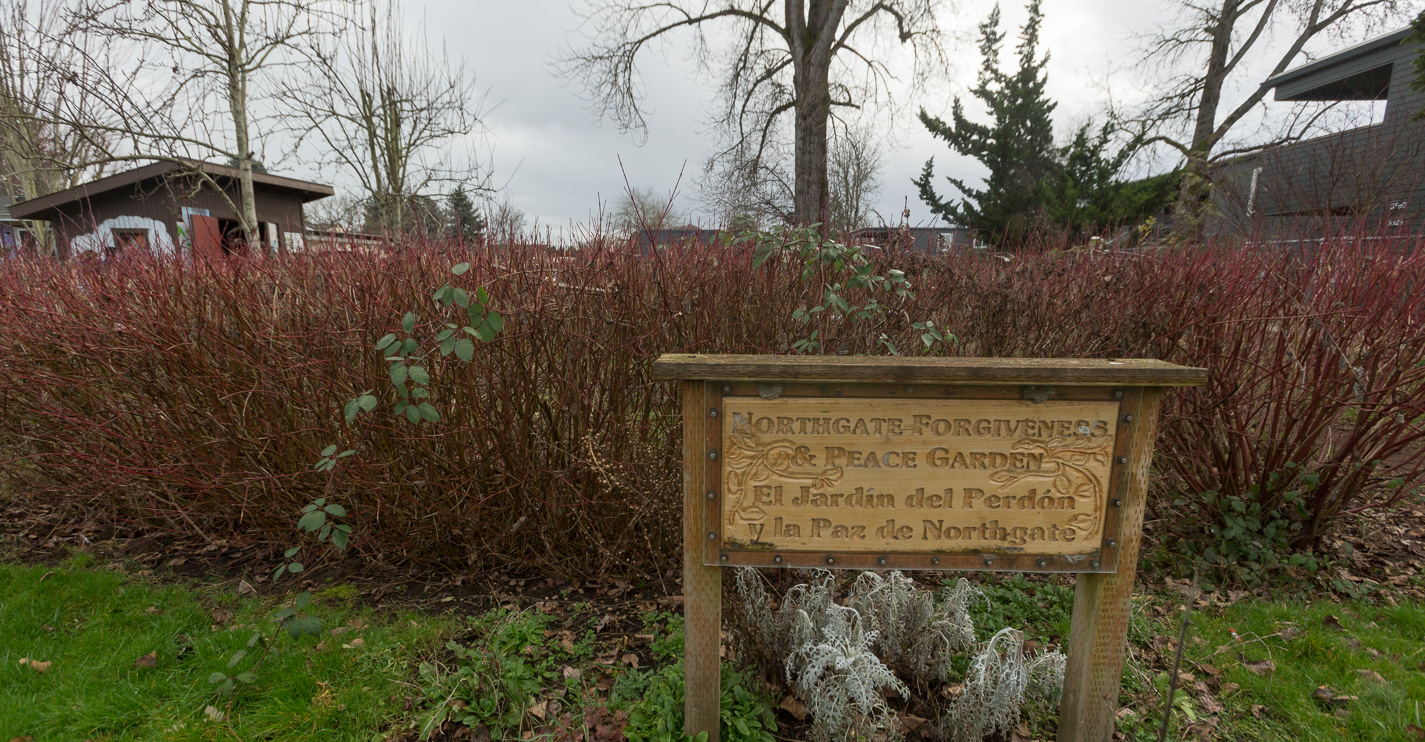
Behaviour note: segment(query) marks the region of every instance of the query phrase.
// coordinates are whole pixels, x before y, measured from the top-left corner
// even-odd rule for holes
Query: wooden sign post
[[[663,355],[653,364],[654,377],[682,381],[684,469],[685,730],[719,739],[721,566],[1007,571],[1078,573],[1060,716],[1060,742],[1106,742],[1113,732],[1161,387],[1205,384],[1206,370],[1146,360]]]

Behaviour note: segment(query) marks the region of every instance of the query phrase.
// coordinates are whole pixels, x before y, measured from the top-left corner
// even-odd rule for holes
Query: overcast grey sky
[[[669,190],[682,178],[679,210],[697,213],[697,184],[711,141],[706,122],[715,100],[715,81],[702,76],[681,50],[688,37],[674,37],[661,54],[646,54],[640,66],[648,92],[647,141],[592,116],[578,84],[558,78],[551,63],[566,47],[582,44],[577,12],[580,0],[419,0],[405,4],[413,26],[423,20],[433,45],[444,40],[452,57],[464,57],[494,107],[486,117],[494,158],[495,178],[515,205],[556,231],[593,220],[601,202],[611,202],[624,191],[624,176],[634,186]],[[1061,135],[1079,121],[1103,111],[1108,79],[1115,99],[1129,100],[1142,95],[1133,76],[1123,69],[1131,60],[1134,34],[1148,31],[1174,4],[1161,0],[1046,0],[1042,47],[1051,52],[1048,93],[1059,103],[1055,121]],[[948,116],[951,96],[972,84],[979,64],[973,30],[994,4],[989,0],[945,2],[944,28],[961,33],[962,40],[949,45],[955,73],[948,83],[909,100],[898,120],[884,114],[875,121],[887,154],[878,211],[896,220],[908,196],[913,223],[929,220],[910,183],[928,157],[935,156],[938,174],[974,179],[982,173],[975,163],[951,156],[943,144],[930,139],[912,113],[922,105],[933,114]],[[1005,2],[1002,27],[1013,36],[1026,15],[1022,2]]]

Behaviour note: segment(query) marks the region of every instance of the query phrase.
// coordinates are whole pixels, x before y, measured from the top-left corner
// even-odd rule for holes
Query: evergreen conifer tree
[[[1069,144],[1059,150],[1061,167],[1055,177],[1042,181],[1042,207],[1046,221],[1071,238],[1082,239],[1105,229],[1134,225],[1166,209],[1176,196],[1181,178],[1181,169],[1133,181],[1123,181],[1118,177],[1129,159],[1141,148],[1144,137],[1136,137],[1114,152],[1112,146],[1115,130],[1112,124],[1103,124],[1095,134],[1091,123],[1084,123],[1076,132]]]
[[[462,187],[457,187],[448,198],[447,210],[449,219],[447,227],[447,235],[468,244],[478,243],[486,227],[485,220],[476,209],[473,202]]]
[[[1025,238],[1040,210],[1044,196],[1041,182],[1054,178],[1058,170],[1051,117],[1056,104],[1046,96],[1048,54],[1037,56],[1041,17],[1040,0],[1032,0],[1017,48],[1019,67],[1012,75],[1001,71],[999,57],[1005,34],[999,30],[1000,14],[998,4],[980,27],[982,64],[976,87],[970,92],[989,109],[991,121],[985,125],[968,120],[959,97],[954,102],[950,124],[921,110],[919,118],[932,134],[946,141],[954,152],[975,158],[990,170],[982,189],[976,189],[955,178],[945,178],[964,195],[959,201],[941,199],[932,185],[934,159],[927,161],[920,177],[913,181],[930,210],[949,222],[975,230],[996,244],[1014,243]]]

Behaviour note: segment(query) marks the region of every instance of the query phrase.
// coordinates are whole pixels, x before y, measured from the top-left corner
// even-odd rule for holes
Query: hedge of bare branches
[[[0,267],[0,473],[11,496],[61,504],[91,522],[186,531],[227,538],[261,538],[284,532],[327,480],[311,470],[324,445],[355,438],[343,425],[342,404],[385,379],[386,365],[373,345],[409,311],[421,311],[455,262],[471,261],[467,282],[487,288],[506,320],[504,333],[464,364],[432,363],[430,388],[443,421],[418,427],[378,418],[335,494],[353,514],[355,548],[393,562],[542,569],[581,576],[672,567],[680,546],[680,451],[677,398],[671,385],[649,380],[649,364],[660,352],[787,352],[803,330],[791,316],[821,291],[820,278],[773,259],[755,268],[746,246],[691,248],[646,252],[598,243],[576,252],[511,246],[476,250],[414,246],[396,255],[325,254],[214,266],[173,260],[126,259],[103,264],[15,262]],[[883,334],[905,353],[924,347],[912,323],[931,319],[960,338],[952,353],[998,356],[1148,356],[1211,368],[1209,387],[1169,394],[1159,447],[1158,508],[1187,495],[1195,517],[1173,520],[1184,528],[1230,526],[1239,499],[1285,515],[1293,547],[1310,547],[1344,512],[1397,501],[1421,482],[1425,461],[1425,245],[1395,239],[1341,240],[1308,251],[1234,245],[1173,251],[1051,252],[1006,256],[967,251],[939,258],[894,253],[877,259],[907,272],[916,292],[876,319],[830,322],[823,346],[831,352],[884,353]]]

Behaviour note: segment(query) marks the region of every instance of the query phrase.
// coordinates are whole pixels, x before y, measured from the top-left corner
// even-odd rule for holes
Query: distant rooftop
[[[1282,73],[1264,81],[1267,87],[1277,89],[1276,99],[1286,101],[1383,100],[1388,96],[1393,64],[1392,51],[1410,37],[1412,29],[1407,27],[1374,38]],[[1309,78],[1321,76],[1321,83],[1313,85]]]
[[[184,166],[169,160],[141,166],[127,171],[104,177],[62,191],[9,205],[10,214],[17,218],[27,218],[61,205],[87,199],[92,195],[113,190],[145,181],[182,173]],[[335,194],[333,186],[264,173],[253,172],[253,183],[297,192],[305,203]],[[240,176],[237,168],[205,162],[192,161],[193,165],[214,178],[236,179]]]

